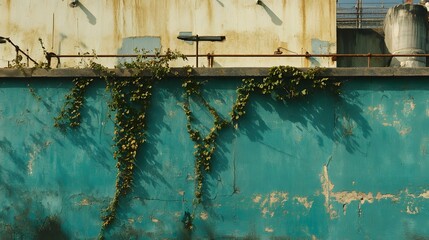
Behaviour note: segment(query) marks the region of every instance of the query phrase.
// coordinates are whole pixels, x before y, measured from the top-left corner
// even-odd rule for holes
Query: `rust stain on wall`
[[[288,43],[287,47],[296,52],[301,53],[312,50],[308,39],[316,38],[335,43],[335,35],[334,21],[330,24],[322,24],[316,11],[327,12],[323,17],[331,11],[327,9],[330,5],[316,3],[311,5],[303,1],[267,1],[267,10],[254,3],[245,3],[238,1],[226,2],[187,0],[180,1],[158,0],[141,1],[137,0],[86,1],[82,3],[89,12],[85,12],[80,8],[70,8],[65,0],[55,4],[47,4],[46,8],[42,8],[39,3],[34,0],[6,0],[3,6],[2,19],[6,20],[4,36],[14,36],[15,40],[25,39],[23,44],[37,61],[45,59],[37,41],[30,41],[36,36],[46,36],[45,43],[49,43],[51,39],[59,40],[60,36],[52,36],[52,18],[46,18],[45,15],[55,13],[55,31],[62,31],[53,34],[67,36],[67,40],[61,41],[61,54],[75,54],[94,51],[98,54],[115,54],[120,47],[123,39],[131,37],[140,37],[155,36],[161,38],[161,45],[164,49],[168,48],[176,49],[185,54],[195,54],[195,44],[191,45],[177,39],[178,32],[185,31],[203,35],[226,35],[226,41],[221,43],[201,43],[199,51],[203,54],[209,53],[226,54],[272,54],[281,43]],[[222,66],[238,66],[243,67],[283,65],[302,67],[304,63],[309,66],[308,61],[298,58],[291,59],[281,58],[219,58],[214,61]],[[32,9],[35,22],[29,26],[28,22],[16,17],[17,13],[28,6]],[[112,67],[117,63],[117,59],[99,59],[100,63]],[[75,66],[79,60],[71,59],[64,59],[62,66]],[[14,59],[14,49],[6,51],[5,58]],[[92,24],[88,24],[88,14],[92,14],[96,21]],[[175,66],[189,65],[189,62],[176,62]],[[262,13],[271,17],[255,17],[255,13]],[[328,66],[330,61],[324,61],[322,65]],[[289,27],[292,31],[282,29]],[[331,34],[333,38],[327,39]],[[273,22],[273,18],[278,20]]]
[[[113,13],[112,11],[113,19],[113,31],[114,36],[113,36],[115,41],[120,41],[121,39],[120,28],[119,23],[120,25],[119,19],[120,21],[120,17],[119,17],[121,9],[121,0],[114,0],[110,3],[112,3],[112,7]]]
[[[301,41],[305,47],[308,43],[307,42],[307,23],[306,10],[307,12],[305,1],[301,1],[301,5],[300,9],[302,24],[301,37]],[[309,67],[310,63],[309,59],[303,57],[304,67]],[[305,53],[307,50],[308,49],[303,49],[302,53]]]

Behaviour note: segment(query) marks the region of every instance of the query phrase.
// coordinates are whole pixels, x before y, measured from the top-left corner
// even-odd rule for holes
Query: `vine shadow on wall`
[[[112,158],[113,151],[110,146],[114,143],[111,141],[113,134],[113,127],[111,127],[112,122],[109,118],[108,110],[104,103],[99,105],[100,99],[107,99],[106,95],[99,95],[101,94],[97,91],[104,88],[98,84],[102,84],[98,81],[96,79],[92,86],[90,86],[85,94],[85,102],[81,112],[82,118],[81,116],[82,121],[81,126],[75,129],[67,129],[61,133],[75,146],[79,149],[81,149],[90,157],[90,161],[95,161],[104,168],[109,171],[115,171],[112,167],[114,162]],[[55,138],[57,143],[62,145],[62,141],[59,137]],[[97,103],[98,107],[93,107],[91,103]],[[54,110],[56,113],[60,112],[59,108]],[[102,142],[104,139],[108,139],[108,141]]]
[[[135,172],[135,181],[134,190],[141,198],[139,199],[146,199],[150,198],[146,190],[144,185],[150,185],[155,188],[162,184],[172,191],[172,187],[168,182],[162,172],[162,165],[157,158],[160,154],[157,146],[163,145],[163,141],[160,136],[160,134],[163,129],[167,129],[167,131],[171,132],[171,128],[166,124],[164,120],[167,116],[167,113],[163,105],[163,99],[168,96],[175,96],[177,95],[168,88],[164,88],[162,93],[157,90],[153,95],[152,100],[147,115],[147,142],[140,147],[137,160],[138,168]]]
[[[214,153],[210,171],[206,175],[202,191],[202,205],[205,211],[214,219],[221,219],[221,216],[215,212],[215,208],[213,208],[213,201],[220,197],[231,196],[237,192],[238,190],[235,184],[235,169],[231,169],[233,173],[232,183],[226,182],[222,177],[222,173],[230,169],[230,167],[235,165],[235,158],[233,157],[234,141],[236,134],[232,126],[227,126],[225,129],[221,130],[215,144],[216,148]],[[227,120],[231,119],[229,115],[236,97],[235,88],[236,90],[240,82],[238,81],[230,81],[223,79],[210,79],[203,87],[202,95],[210,105],[216,109],[223,119]],[[209,124],[204,124],[204,127],[208,130],[202,132],[208,132],[213,126],[213,120],[208,110],[204,109],[204,114],[211,117]],[[210,235],[213,229],[209,226],[204,226],[206,232]],[[226,188],[222,193],[219,193],[220,188]]]
[[[352,93],[341,93],[339,96],[332,93],[319,92],[304,99],[296,99],[283,102],[268,99],[264,96],[265,99],[258,97],[255,103],[269,112],[277,112],[280,118],[284,121],[288,121],[293,123],[297,123],[305,129],[311,127],[315,129],[324,136],[335,142],[342,138],[346,140],[340,141],[345,147],[348,152],[352,153],[360,149],[360,144],[356,136],[352,134],[345,136],[343,126],[338,122],[340,115],[346,115],[349,122],[354,122],[361,131],[364,138],[368,138],[372,130],[367,120],[363,117],[361,105],[357,98],[359,96]],[[270,130],[261,116],[255,111],[251,111],[246,118],[246,124],[241,124],[241,128],[248,136],[253,141],[262,142],[264,132]],[[327,147],[322,137],[318,134],[316,137],[320,147]]]

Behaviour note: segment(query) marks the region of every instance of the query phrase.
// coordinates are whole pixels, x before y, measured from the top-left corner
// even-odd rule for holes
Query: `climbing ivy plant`
[[[92,78],[88,79],[84,78],[76,78],[72,81],[74,85],[70,93],[65,96],[65,102],[58,116],[54,118],[54,126],[64,131],[68,128],[74,128],[80,126],[81,120],[81,110],[83,106],[85,100],[84,96],[87,89],[90,84],[93,80]]]
[[[134,77],[119,80],[110,74],[110,77],[106,77],[106,89],[111,93],[111,101],[109,104],[110,111],[115,112],[114,141],[114,146],[115,150],[113,156],[117,161],[116,166],[118,170],[115,195],[109,207],[107,208],[103,217],[103,229],[109,226],[115,218],[120,197],[125,196],[131,189],[133,182],[133,175],[136,162],[138,149],[146,140],[145,132],[146,128],[147,111],[149,106],[154,84],[165,78],[168,73],[170,73],[169,62],[179,58],[186,59],[182,54],[168,50],[163,57],[159,52],[154,58],[148,59],[141,53],[134,62],[126,63],[122,67],[135,70]],[[143,73],[150,73],[144,76]]]
[[[113,157],[117,161],[116,166],[118,170],[116,181],[116,190],[114,196],[109,205],[104,211],[100,239],[104,238],[104,232],[112,223],[116,219],[116,214],[120,199],[128,194],[132,188],[134,177],[134,170],[136,165],[137,155],[139,148],[146,140],[146,134],[145,136],[147,114],[154,85],[165,77],[170,71],[169,62],[176,59],[181,58],[185,59],[185,56],[175,51],[168,50],[163,54],[157,52],[153,58],[149,58],[145,57],[145,52],[138,51],[139,55],[134,61],[122,64],[119,68],[132,69],[133,73],[132,77],[118,79],[115,74],[99,64],[91,61],[90,66],[106,83],[106,90],[111,96],[108,106],[110,110],[114,115],[114,138],[113,136],[114,148]],[[74,128],[79,126],[81,121],[81,110],[84,103],[85,96],[85,91],[93,80],[92,79],[78,78],[73,80],[74,85],[69,94],[66,95],[66,100],[59,114],[55,119],[55,126],[63,130],[67,128]]]
[[[187,118],[187,130],[191,139],[194,143],[195,153],[194,151],[195,161],[195,198],[197,204],[201,202],[204,179],[204,173],[211,171],[212,157],[216,149],[216,140],[220,131],[230,123],[220,115],[205,99],[201,93],[201,87],[204,83],[200,80],[189,78],[190,79],[185,79],[182,85],[185,91],[183,95],[184,99],[183,108]],[[213,125],[210,129],[209,133],[205,136],[198,130],[193,125],[194,116],[191,110],[190,103],[190,98],[192,97],[209,111],[214,120]]]
[[[223,118],[216,110],[203,96],[201,92],[204,82],[192,76],[192,70],[188,69],[188,77],[184,79],[182,86],[184,89],[184,101],[183,108],[187,118],[187,130],[191,139],[194,143],[195,171],[195,202],[200,203],[203,199],[205,176],[212,169],[213,155],[216,149],[217,142],[217,138],[222,130],[229,126],[237,127],[238,120],[245,115],[247,105],[252,96],[256,94],[264,95],[268,95],[277,100],[284,101],[295,99],[302,98],[311,94],[318,90],[330,90],[338,95],[341,82],[317,76],[324,70],[320,68],[314,68],[303,71],[297,68],[289,66],[278,66],[270,69],[267,77],[256,79],[243,79],[241,85],[236,89],[237,97],[230,113],[228,119]],[[214,120],[212,125],[208,134],[204,136],[194,125],[195,117],[191,109],[190,100],[192,98],[210,112]]]
[[[248,103],[254,94],[268,95],[280,101],[287,101],[307,96],[318,90],[331,90],[337,93],[341,84],[327,78],[318,77],[322,70],[317,68],[304,71],[288,66],[279,66],[270,69],[267,77],[263,78],[243,79],[237,90],[237,97],[228,117],[223,117],[204,97],[202,92],[205,82],[193,75],[193,68],[186,67],[187,77],[183,78],[182,86],[184,90],[183,97],[183,109],[187,119],[186,129],[191,139],[194,143],[195,178],[194,203],[199,204],[204,200],[203,195],[205,187],[205,177],[212,169],[219,134],[228,127],[237,127],[237,123],[245,114]],[[163,54],[157,52],[153,58],[147,58],[144,51],[137,51],[140,55],[134,61],[121,64],[120,68],[128,69],[134,74],[130,77],[117,78],[114,72],[94,62],[90,62],[90,66],[105,82],[107,91],[111,97],[108,106],[114,117],[113,157],[116,161],[118,172],[116,179],[116,190],[114,196],[109,205],[104,211],[100,238],[104,238],[104,232],[115,220],[118,206],[121,198],[127,195],[132,189],[134,178],[134,171],[140,146],[146,142],[147,116],[154,86],[170,73],[169,62],[178,58],[187,59],[182,54],[169,50]],[[84,104],[85,93],[94,79],[75,78],[70,93],[66,95],[65,103],[55,121],[55,126],[62,130],[78,127],[81,122],[81,111]],[[195,126],[196,117],[192,110],[191,101],[203,107],[211,114],[213,121],[205,134]],[[192,230],[192,216],[189,212],[184,224],[186,229]]]

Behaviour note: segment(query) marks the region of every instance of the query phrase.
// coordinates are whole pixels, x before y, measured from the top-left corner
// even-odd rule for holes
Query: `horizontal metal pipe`
[[[366,54],[313,54],[307,53],[309,54],[207,54],[199,55],[199,57],[265,57],[307,57],[305,58],[312,57],[429,57],[429,54],[377,54],[379,53],[374,54],[370,53]],[[57,57],[62,58],[113,58],[136,57],[140,56],[149,57],[163,57],[167,55],[156,55],[150,54],[146,55],[128,54],[123,55],[115,54],[104,54],[102,55],[57,55]],[[188,55],[183,55],[186,57],[196,57],[195,53]]]

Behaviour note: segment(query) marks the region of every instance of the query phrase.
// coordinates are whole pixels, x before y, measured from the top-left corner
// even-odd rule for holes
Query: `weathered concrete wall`
[[[42,39],[48,50],[60,54],[83,54],[94,50],[98,54],[118,54],[133,53],[134,48],[145,48],[149,50],[157,48],[178,50],[185,54],[195,54],[195,44],[190,44],[177,39],[180,32],[185,32],[202,35],[226,35],[226,41],[213,43],[205,42],[200,44],[200,53],[235,54],[272,54],[280,46],[297,53],[336,53],[336,2],[332,0],[290,1],[264,0],[258,5],[256,0],[247,1],[225,0],[132,0],[128,1],[114,0],[101,0],[97,1],[81,0],[77,8],[69,7],[70,0],[0,0],[0,20],[2,27],[1,36],[10,38],[24,49],[28,49],[31,56],[41,61],[43,57],[38,38]],[[246,66],[270,66],[283,64],[306,67],[311,65],[336,66],[329,58],[308,60],[297,58],[217,58],[214,65],[227,67]],[[8,61],[14,59],[14,49],[9,45],[1,45],[0,66],[6,66]],[[80,59],[68,60],[63,61],[63,67],[78,66]],[[102,65],[112,66],[118,63],[118,59],[102,59]],[[208,66],[206,58],[200,58],[200,66]],[[192,61],[178,64],[194,65],[196,61]]]
[[[186,131],[186,119],[180,104],[183,92],[178,81],[167,81],[157,86],[151,106],[147,144],[142,149],[133,193],[130,198],[121,203],[118,217],[111,239],[175,239],[183,236],[183,218],[185,211],[195,214],[193,238],[239,238],[264,239],[275,237],[298,239],[423,239],[429,237],[428,216],[429,199],[428,158],[429,136],[426,131],[429,120],[428,83],[425,76],[396,77],[340,77],[345,82],[341,97],[320,94],[307,100],[283,104],[261,96],[252,99],[246,116],[236,130],[228,129],[219,136],[219,150],[215,156],[215,165],[209,180],[209,195],[211,200],[205,205],[192,204],[194,183],[193,145]],[[100,213],[108,204],[114,193],[116,171],[111,148],[113,127],[106,104],[108,97],[101,82],[88,91],[82,127],[76,131],[64,134],[53,128],[53,121],[71,84],[70,79],[52,78],[33,78],[15,79],[2,77],[0,81],[0,199],[0,235],[5,239],[52,239],[92,239],[97,237],[101,224]],[[228,114],[236,95],[235,90],[241,78],[212,78],[204,88],[205,97],[222,113]],[[195,110],[202,126],[207,126],[207,113],[196,106]]]
[[[389,53],[389,52],[384,41],[384,36],[383,29],[337,29],[337,37],[338,35],[337,45],[338,47],[337,52],[341,54],[366,54],[370,53],[375,54],[385,54]],[[366,57],[345,57],[337,59],[337,67],[368,67],[368,61]],[[370,65],[372,67],[384,67],[389,66],[390,58],[372,58]]]

